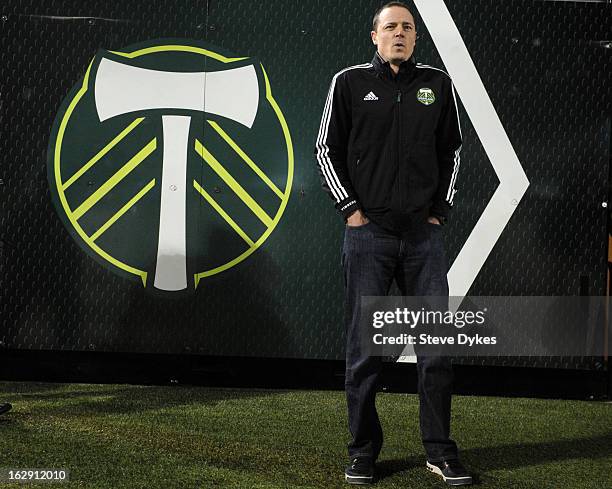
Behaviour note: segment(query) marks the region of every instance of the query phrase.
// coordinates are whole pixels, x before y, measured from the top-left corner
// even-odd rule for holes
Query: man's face
[[[416,39],[416,32],[414,19],[411,14],[407,9],[396,6],[384,9],[380,14],[376,30],[371,32],[371,36],[372,40],[377,47],[378,51],[382,58],[394,65],[398,65],[402,62],[408,60],[412,55],[414,50]]]

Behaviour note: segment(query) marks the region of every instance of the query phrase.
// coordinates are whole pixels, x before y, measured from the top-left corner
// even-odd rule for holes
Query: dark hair
[[[378,9],[374,15],[372,23],[373,30],[375,31],[377,30],[377,26],[381,12],[386,9],[392,7],[399,7],[404,8],[414,17],[408,6],[404,3],[400,1],[393,1],[387,3],[383,5]]]

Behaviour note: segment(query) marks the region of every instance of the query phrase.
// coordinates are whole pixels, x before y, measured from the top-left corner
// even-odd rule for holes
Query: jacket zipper
[[[397,133],[397,157],[398,179],[399,202],[400,208],[400,212],[404,210],[404,196],[402,180],[401,158],[400,155],[402,145],[401,144],[401,97],[402,93],[400,89],[397,90],[396,109],[398,114]]]

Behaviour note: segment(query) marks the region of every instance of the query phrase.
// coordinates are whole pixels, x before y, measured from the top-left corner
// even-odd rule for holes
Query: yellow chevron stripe
[[[72,216],[77,220],[83,215],[119,183],[135,168],[151,154],[156,150],[156,138],[154,138],[133,157],[129,161],[101,186],[74,211]]]
[[[145,119],[143,118],[137,118],[104,147],[71,177],[62,185],[62,189],[65,190],[69,187],[114,147],[122,140],[137,126]]]
[[[221,207],[198,183],[194,180],[193,184],[195,189],[205,198],[208,202],[223,218],[242,238],[250,247],[254,246],[254,243],[248,236],[240,227]]]
[[[223,180],[234,192],[251,210],[267,227],[272,226],[272,220],[267,214],[248,193],[227,171],[209,151],[196,138],[195,145],[195,150]]]
[[[113,225],[116,221],[132,207],[147,193],[155,186],[155,179],[153,179],[134,196],[116,213],[105,223],[91,236],[91,240],[94,241]]]
[[[207,120],[208,123],[226,142],[249,166],[280,199],[284,199],[284,195],[282,192],[270,179],[236,143],[219,125],[219,124],[214,121]]]

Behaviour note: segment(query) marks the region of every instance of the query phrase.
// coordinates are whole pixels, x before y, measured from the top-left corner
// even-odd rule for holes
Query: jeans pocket
[[[371,227],[372,223],[373,225],[372,221],[368,221],[367,223],[359,226],[351,226],[347,224],[346,227],[348,230],[355,231],[359,231]]]

